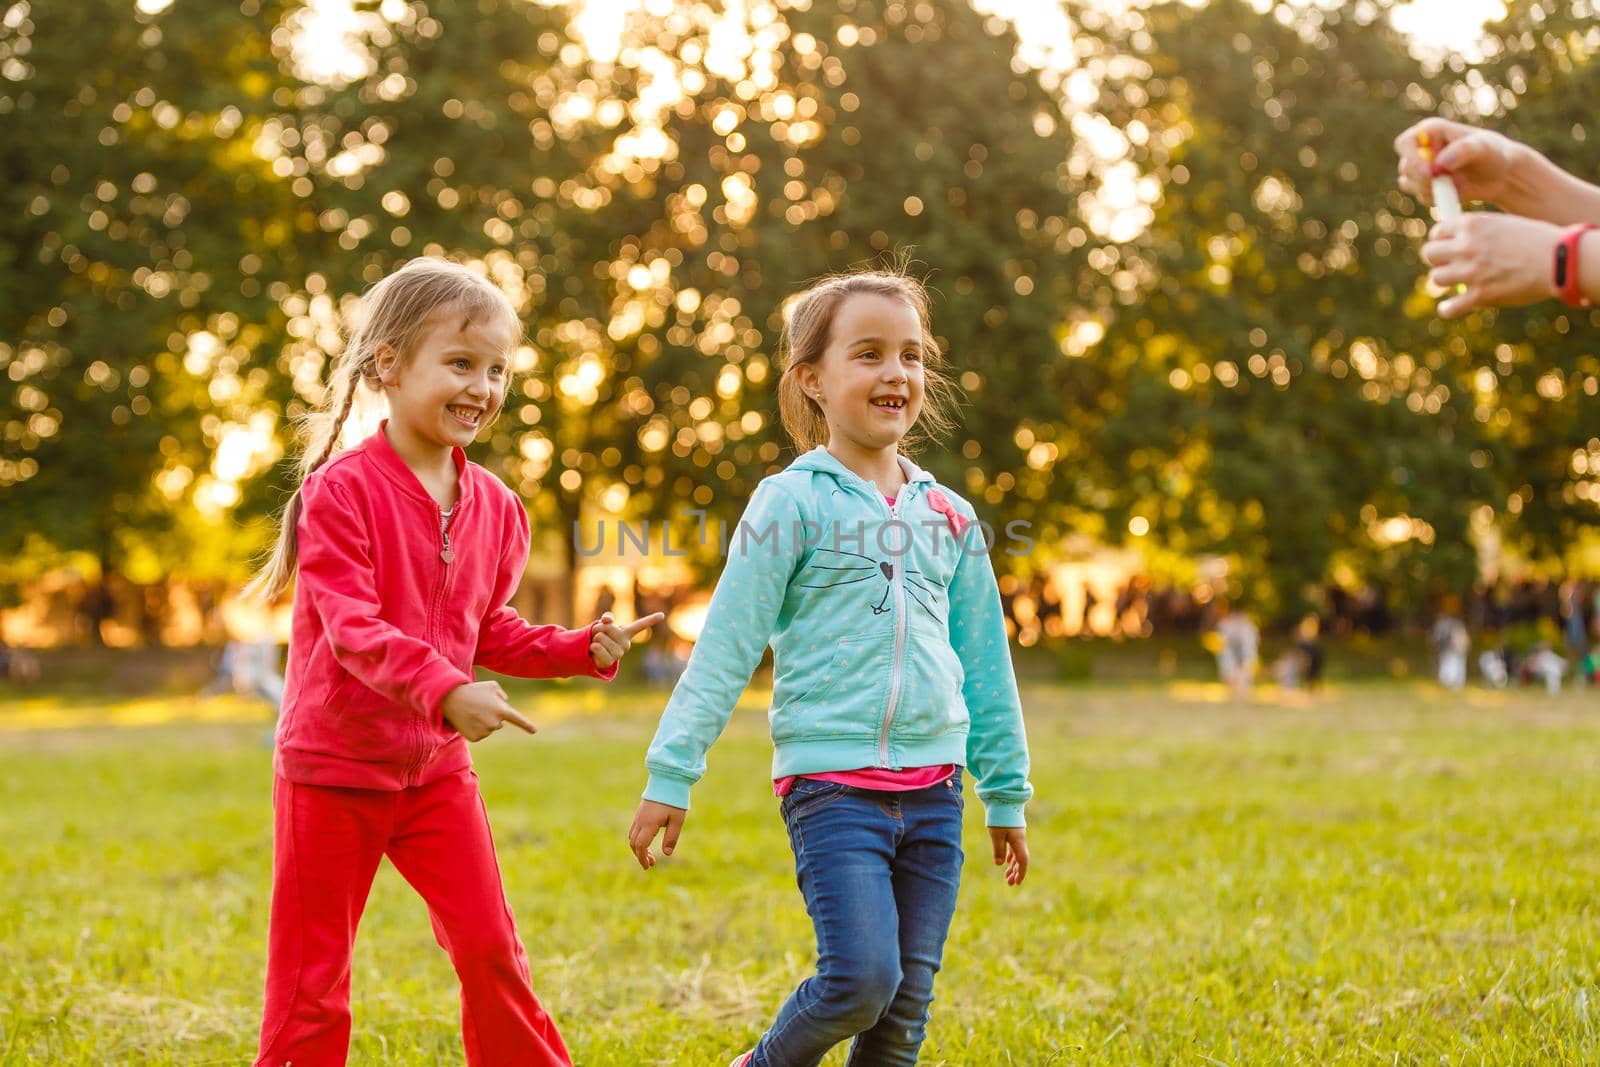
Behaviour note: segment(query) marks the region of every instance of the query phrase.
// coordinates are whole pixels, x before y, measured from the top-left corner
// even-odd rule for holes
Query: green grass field
[[[968,802],[968,867],[923,1064],[1600,1063],[1596,891],[1600,884],[1600,696],[1471,693],[1455,698],[1423,686],[1377,684],[1342,686],[1309,703],[1228,706],[1215,688],[1026,688],[1037,798],[1031,809],[1032,874],[1021,890],[1008,890],[988,862],[978,805]],[[255,1048],[269,890],[270,757],[258,708],[233,698],[104,703],[78,696],[0,702],[0,1063],[243,1063]],[[536,987],[583,1065],[721,1064],[748,1046],[811,961],[811,938],[770,787],[761,693],[752,693],[712,758],[677,856],[648,876],[635,868],[624,844],[659,694],[578,686],[518,694],[545,729],[534,739],[504,733],[475,749],[514,906],[533,961]],[[371,900],[355,959],[353,1063],[460,1063],[454,979],[417,898],[386,865]]]

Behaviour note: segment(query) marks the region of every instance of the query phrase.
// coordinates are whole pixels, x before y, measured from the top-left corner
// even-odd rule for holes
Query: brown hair
[[[298,474],[299,483],[329,460],[338,446],[339,437],[352,408],[358,385],[364,383],[373,390],[381,388],[377,360],[379,349],[392,348],[403,365],[410,358],[430,316],[444,307],[461,311],[469,321],[480,315],[502,316],[514,323],[520,321],[510,301],[495,285],[462,264],[436,257],[417,257],[373,285],[362,298],[364,317],[333,365],[323,404],[303,418],[298,432],[303,442]],[[242,596],[271,601],[287,589],[297,563],[296,527],[302,506],[298,484],[282,514],[278,538],[270,557],[246,587]]]
[[[779,352],[783,370],[777,387],[782,424],[801,453],[828,443],[827,423],[820,405],[803,390],[796,373],[797,367],[820,362],[826,350],[838,309],[850,295],[878,295],[906,301],[916,313],[921,327],[924,371],[924,399],[920,417],[903,444],[908,453],[952,428],[958,395],[955,385],[941,372],[943,353],[932,332],[929,293],[923,282],[897,269],[889,270],[861,270],[828,276],[792,299]]]

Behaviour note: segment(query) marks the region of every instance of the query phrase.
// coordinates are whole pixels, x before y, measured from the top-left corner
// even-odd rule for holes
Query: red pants
[[[351,1024],[349,994],[352,950],[357,926],[381,857],[386,855],[428,905],[436,938],[449,955],[461,983],[463,1041],[468,1065],[508,1064],[570,1067],[571,1060],[559,1032],[532,992],[529,964],[504,893],[487,818],[474,771],[465,769],[435,782],[399,792],[296,784],[280,777],[274,783],[274,867],[265,1004],[257,1067],[318,1067],[346,1062]]]

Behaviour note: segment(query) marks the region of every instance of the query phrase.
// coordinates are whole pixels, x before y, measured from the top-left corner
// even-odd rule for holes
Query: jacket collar
[[[387,418],[380,423],[379,428],[357,447],[357,451],[364,453],[393,484],[406,494],[437,509],[438,504],[422,485],[416,475],[394,449],[385,432],[388,422]],[[469,476],[468,461],[461,447],[452,447],[452,458],[458,472],[458,508],[472,497],[473,479]]]
[[[857,487],[878,496],[877,487],[850,470],[828,451],[825,446],[819,445],[800,456],[790,466],[790,470],[810,470],[828,474],[843,484]],[[923,483],[936,484],[933,475],[919,467],[903,454],[897,454],[897,459],[907,480],[907,488]]]

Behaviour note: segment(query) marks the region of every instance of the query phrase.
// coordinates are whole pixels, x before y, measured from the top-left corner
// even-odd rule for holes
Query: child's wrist
[[[448,712],[455,694],[469,683],[465,681],[447,681],[439,683],[434,693],[424,697],[422,711],[434,725],[440,725],[448,721]]]
[[[690,780],[673,775],[650,770],[646,786],[641,798],[647,800],[688,811],[692,784]]]
[[[986,826],[991,829],[1025,829],[1026,825],[1023,805],[1017,804],[992,803],[986,805]]]

